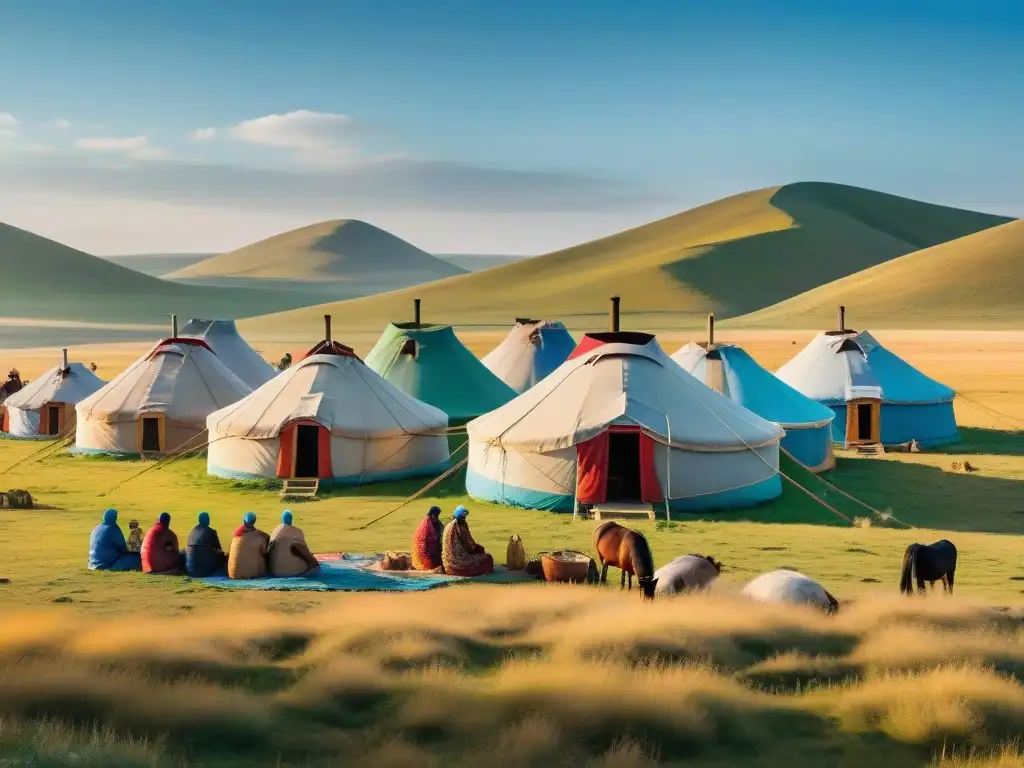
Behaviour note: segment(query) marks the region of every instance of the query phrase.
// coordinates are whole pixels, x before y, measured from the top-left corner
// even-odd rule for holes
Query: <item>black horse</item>
[[[906,549],[903,561],[900,589],[901,593],[912,594],[915,581],[919,592],[924,592],[926,580],[933,589],[935,581],[941,580],[945,592],[952,594],[954,585],[954,577],[957,559],[957,551],[952,542],[944,539],[930,545],[912,544]]]

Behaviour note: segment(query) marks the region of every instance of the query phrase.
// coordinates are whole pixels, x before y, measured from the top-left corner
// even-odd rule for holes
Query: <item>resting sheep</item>
[[[689,554],[677,557],[657,570],[655,576],[657,583],[655,594],[661,596],[671,596],[694,590],[706,589],[719,575],[722,565],[711,557],[694,554]]]
[[[766,603],[784,603],[796,605],[804,604],[817,607],[829,613],[837,611],[839,607],[839,602],[818,583],[806,575],[790,570],[777,570],[758,576],[747,584],[742,591],[745,596],[756,601]]]

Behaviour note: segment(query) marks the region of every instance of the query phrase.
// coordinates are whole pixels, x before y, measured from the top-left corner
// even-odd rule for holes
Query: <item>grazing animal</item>
[[[721,571],[723,565],[712,557],[695,554],[690,554],[677,557],[657,570],[654,575],[658,585],[656,594],[666,596],[680,594],[688,591],[706,589],[717,578]]]
[[[924,592],[926,580],[933,589],[935,581],[942,580],[944,591],[952,595],[957,558],[957,549],[952,542],[944,539],[929,545],[915,543],[908,546],[904,556],[901,575],[900,590],[902,594],[912,594],[915,582],[918,592]]]
[[[747,597],[762,603],[784,603],[797,605],[802,604],[817,607],[829,613],[833,613],[839,610],[839,601],[817,582],[802,573],[790,570],[777,570],[760,575],[747,584],[741,592]]]
[[[627,587],[632,589],[632,576],[636,576],[643,599],[653,599],[658,581],[654,574],[653,559],[649,545],[642,533],[624,527],[613,521],[607,521],[598,526],[594,533],[594,544],[598,559],[602,567],[600,581],[605,584],[609,566],[613,566],[621,570],[621,588]]]

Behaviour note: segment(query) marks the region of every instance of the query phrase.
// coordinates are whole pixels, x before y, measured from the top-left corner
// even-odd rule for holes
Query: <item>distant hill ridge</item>
[[[601,322],[610,295],[621,295],[624,317],[636,327],[660,328],[693,327],[711,310],[726,319],[757,311],[838,279],[900,256],[1008,222],[1008,218],[922,202],[856,187],[819,182],[805,182],[737,194],[649,224],[560,251],[476,273],[457,276],[413,288],[282,313],[250,321],[249,326],[259,333],[285,335],[310,326],[316,316],[329,310],[343,322],[381,324],[393,318],[408,317],[413,296],[421,298],[430,320],[472,324],[508,325],[515,316],[552,317],[587,328]]]
[[[191,265],[167,275],[170,279],[236,277],[301,281],[364,281],[387,284],[397,282],[408,285],[465,273],[460,267],[438,258],[379,228],[359,220],[334,220],[321,222],[276,235],[230,252],[221,254]]]

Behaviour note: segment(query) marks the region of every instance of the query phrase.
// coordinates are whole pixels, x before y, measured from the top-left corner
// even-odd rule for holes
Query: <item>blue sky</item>
[[[572,244],[746,189],[804,180],[840,181],[939,202],[1017,215],[1024,214],[1024,44],[1024,6],[1011,0],[968,2],[680,2],[381,0],[361,2],[248,2],[39,0],[4,4],[0,13],[0,219],[97,253],[225,249],[318,219],[354,217],[372,221],[434,252],[538,253]]]

